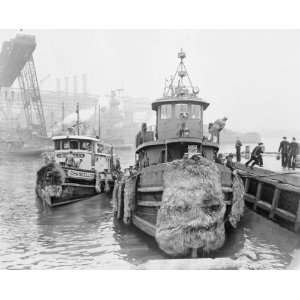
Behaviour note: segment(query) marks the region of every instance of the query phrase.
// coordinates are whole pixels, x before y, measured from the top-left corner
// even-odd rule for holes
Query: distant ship
[[[112,90],[110,94],[109,106],[107,109],[103,108],[102,110],[101,123],[101,137],[105,142],[113,145],[115,149],[120,149],[118,150],[127,149],[133,149],[134,145],[134,139],[135,135],[139,128],[139,123],[134,122],[132,114],[128,114],[120,109],[120,102],[118,97],[116,91]]]
[[[53,146],[52,143],[51,138],[37,134],[39,133],[37,132],[26,129],[17,128],[12,130],[1,130],[0,135],[0,152],[2,155],[33,156],[38,156],[45,152],[53,150]]]

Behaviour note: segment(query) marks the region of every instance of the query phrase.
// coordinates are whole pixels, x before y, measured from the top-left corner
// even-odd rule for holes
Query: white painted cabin
[[[68,135],[66,136],[55,136],[51,139],[54,141],[54,158],[56,162],[62,166],[64,166],[66,160],[66,156],[72,151],[74,157],[75,163],[74,167],[83,170],[95,170],[98,172],[102,172],[106,170],[111,171],[113,163],[113,152],[112,145],[107,144],[103,143],[100,139],[95,138],[86,136],[74,135]]]

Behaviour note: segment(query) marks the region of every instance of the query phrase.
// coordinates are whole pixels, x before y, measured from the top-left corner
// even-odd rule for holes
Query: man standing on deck
[[[281,163],[283,168],[286,168],[288,163],[289,144],[286,137],[283,137],[283,139],[280,144],[278,152],[281,153]]]
[[[220,133],[224,128],[226,124],[227,119],[228,121],[227,117],[225,117],[221,119],[217,119],[214,123],[210,123],[209,125],[209,129],[208,129],[210,136],[210,141],[214,142],[218,142],[219,144],[219,135]]]
[[[252,162],[253,162],[250,167],[252,170],[255,164],[262,166],[261,165],[262,159],[263,148],[264,146],[262,142],[258,144],[259,145],[255,147],[251,154],[251,155],[250,159],[246,162],[245,166],[248,167],[248,165]]]
[[[295,137],[293,137],[289,147],[288,164],[288,169],[293,168],[294,171],[295,169],[296,161],[296,157],[299,153],[299,146],[297,142]]]
[[[240,162],[241,160],[241,148],[242,144],[239,138],[238,137],[235,144],[236,152],[236,158],[237,162]]]
[[[226,158],[226,162],[225,166],[227,167],[232,171],[236,170],[235,169],[235,168],[234,164],[232,160],[233,160],[233,155],[231,152]]]
[[[70,151],[67,155],[65,161],[66,166],[70,167],[74,167],[75,165],[75,161],[74,156],[72,151]]]

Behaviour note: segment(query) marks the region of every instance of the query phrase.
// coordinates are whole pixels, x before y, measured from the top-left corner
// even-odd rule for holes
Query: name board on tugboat
[[[192,154],[196,154],[197,152],[197,145],[188,145],[188,153]]]
[[[89,180],[94,179],[95,174],[93,173],[86,172],[77,170],[68,170],[67,175],[68,176],[74,178],[87,179]]]
[[[85,156],[85,154],[83,153],[75,153],[77,152],[73,153],[74,158],[84,158]],[[57,153],[56,156],[58,158],[66,158],[66,157],[68,153]]]

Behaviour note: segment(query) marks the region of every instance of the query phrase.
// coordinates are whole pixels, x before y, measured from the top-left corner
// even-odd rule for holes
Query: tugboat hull
[[[54,163],[50,163],[39,170],[37,174],[36,193],[39,199],[49,206],[53,207],[70,203],[85,199],[105,191],[107,192],[113,188],[113,182],[112,178],[105,178],[101,177],[101,174],[96,175],[95,171],[79,170],[75,170],[71,168],[63,168]]]
[[[41,201],[47,204],[48,206],[53,207],[83,200],[100,193],[95,192],[95,186],[91,185],[91,186],[86,185],[74,184],[64,184],[61,186],[54,187],[44,189],[39,186],[36,187],[36,193]]]
[[[177,161],[173,163],[163,164],[143,168],[138,174],[123,179],[114,190],[114,208],[118,217],[123,219],[124,223],[131,223],[147,234],[155,238],[159,246],[163,251],[172,256],[185,256],[192,252],[200,250],[206,252],[216,250],[222,246],[225,240],[225,224],[230,224],[235,228],[243,212],[244,207],[242,182],[232,176],[231,171],[222,165],[217,166],[201,158],[202,163],[190,161]],[[237,195],[236,182],[242,190]],[[210,181],[215,183],[210,186]]]

